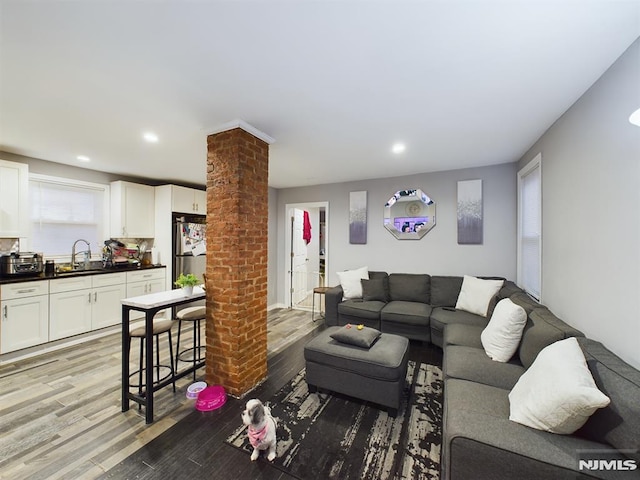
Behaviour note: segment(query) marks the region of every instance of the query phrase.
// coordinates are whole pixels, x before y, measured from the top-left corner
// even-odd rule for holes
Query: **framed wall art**
[[[367,240],[367,191],[358,191],[354,192],[350,192],[349,199],[349,244],[366,244]]]
[[[478,179],[476,180],[458,181],[457,186],[457,224],[458,244],[483,244],[483,210],[482,187],[482,180]]]

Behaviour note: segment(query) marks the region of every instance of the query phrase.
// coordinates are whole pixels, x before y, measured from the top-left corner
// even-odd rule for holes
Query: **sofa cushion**
[[[382,322],[394,322],[412,325],[422,325],[428,328],[430,315],[432,310],[431,306],[424,303],[403,301],[391,301],[385,305],[381,311],[380,316]]]
[[[525,371],[525,369],[514,361],[506,363],[492,361],[481,348],[475,348],[466,346],[454,345],[450,345],[446,347],[444,355],[443,368],[443,372],[447,378],[457,378],[485,384],[504,389],[511,389],[516,383]]]
[[[603,346],[600,342],[585,338],[576,338],[583,352],[590,371],[598,388],[611,399],[611,403],[606,407],[596,411],[576,434],[592,440],[609,444],[620,450],[626,451],[628,456],[640,463],[640,394],[640,371],[630,366]]]
[[[381,333],[379,330],[367,327],[358,327],[351,325],[346,325],[334,331],[330,334],[330,337],[339,342],[364,348],[370,348],[376,340],[380,337]]]
[[[518,293],[524,293],[524,291],[513,282],[509,280],[505,280],[503,286],[498,293],[498,298],[501,299],[508,298],[512,295]]]
[[[370,279],[361,279],[363,295],[362,294],[363,301],[381,301],[386,303],[388,300],[388,280],[385,278],[374,278]]]
[[[344,299],[362,298],[362,290],[361,279],[369,279],[368,268],[367,266],[356,269],[340,272],[336,272],[343,290]]]
[[[448,324],[444,330],[443,344],[443,348],[449,345],[459,345],[471,347],[479,349],[483,349],[481,341],[481,334],[484,328],[480,326],[459,324]]]
[[[521,362],[525,368],[529,368],[540,351],[547,346],[559,340],[571,337],[580,337],[584,336],[580,331],[570,326],[558,318],[545,307],[534,308],[529,314],[526,325],[523,330],[522,339],[518,350],[518,354]],[[513,298],[510,299],[516,303]]]
[[[488,322],[488,319],[484,317],[460,310],[449,310],[448,307],[437,307],[431,312],[430,323],[432,331],[439,332],[441,338],[442,336],[446,325],[451,324],[475,325],[484,328]]]
[[[366,301],[355,299],[351,300],[345,300],[338,305],[338,312],[342,315],[361,317],[365,319],[374,319],[378,320],[380,317],[380,312],[385,305],[385,302],[375,301]]]
[[[430,276],[425,274],[410,274],[394,273],[389,275],[389,286],[390,300],[413,302],[421,302],[426,304],[430,304]]]
[[[445,379],[445,388],[443,425],[442,462],[443,478],[541,479],[590,478],[619,478],[620,471],[579,472],[577,451],[602,450],[602,444],[575,436],[558,435],[529,428],[508,420],[509,411],[508,390],[459,379]],[[617,455],[620,460],[624,459],[624,455]]]
[[[531,366],[520,378],[509,394],[510,406],[510,420],[537,429],[560,434],[571,434],[584,425],[590,416],[599,408],[607,407],[611,400],[598,389],[588,368],[583,354],[575,338],[573,337],[550,344],[540,352]]]
[[[517,349],[522,335],[522,331],[527,319],[527,314],[521,306],[514,304],[510,299],[506,298],[499,301],[492,314],[490,321],[481,334],[481,340],[485,352],[492,360],[500,362],[505,362],[509,361]]]
[[[513,294],[509,297],[514,303],[523,307],[528,314],[536,308],[544,307],[542,305],[526,293],[526,292],[522,291]]]
[[[497,294],[504,282],[503,280],[484,280],[471,276],[465,275],[461,289],[456,304],[456,309],[463,310],[483,316],[487,316],[490,302]]]
[[[435,307],[454,307],[460,292],[463,280],[463,277],[453,276],[431,276],[431,305]]]

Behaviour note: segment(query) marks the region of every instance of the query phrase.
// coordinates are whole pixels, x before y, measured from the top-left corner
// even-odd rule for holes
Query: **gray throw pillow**
[[[349,324],[330,334],[331,338],[339,342],[364,348],[370,348],[382,333],[376,329],[368,327],[364,327],[361,329],[354,325]]]
[[[363,279],[361,280],[363,292],[363,301],[375,301],[388,302],[388,296],[386,283],[384,278],[377,278],[373,279]]]

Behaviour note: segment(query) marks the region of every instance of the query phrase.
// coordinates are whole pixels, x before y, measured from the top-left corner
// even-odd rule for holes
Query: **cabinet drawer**
[[[90,289],[92,286],[92,276],[88,275],[83,276],[60,279],[52,280],[50,282],[50,293],[58,293],[71,291],[85,289]]]
[[[161,268],[157,269],[151,269],[147,270],[130,272],[126,272],[127,278],[126,277],[127,283],[152,280],[163,279],[165,278],[165,269]]]
[[[1,285],[0,297],[3,301],[6,300],[22,298],[39,295],[45,295],[49,293],[49,280],[39,280],[41,281],[36,281]]]
[[[96,275],[92,276],[92,286],[95,287],[109,286],[111,285],[126,284],[126,272],[118,272],[120,273],[104,274]]]

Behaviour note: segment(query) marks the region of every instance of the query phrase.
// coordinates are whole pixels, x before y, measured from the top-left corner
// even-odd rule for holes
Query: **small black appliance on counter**
[[[4,277],[25,276],[32,275],[30,276],[40,275],[43,271],[43,257],[41,253],[27,252],[15,252],[0,256],[0,276]]]

